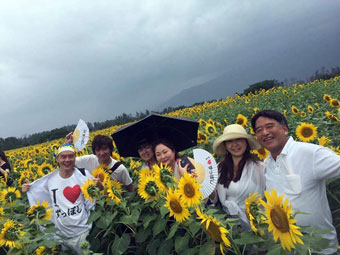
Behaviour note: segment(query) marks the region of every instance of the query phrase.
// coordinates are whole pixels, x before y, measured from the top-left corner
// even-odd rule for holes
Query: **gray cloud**
[[[244,85],[264,79],[304,78],[322,66],[331,67],[339,64],[340,36],[337,32],[340,22],[339,13],[340,1],[263,1],[241,1],[237,0],[221,1],[95,1],[61,1],[4,1],[0,3],[0,102],[2,123],[0,127],[0,137],[19,136],[76,123],[80,117],[91,122],[113,119],[117,114],[144,111],[162,103],[181,90],[213,78],[223,73],[230,73],[231,79],[243,79]]]

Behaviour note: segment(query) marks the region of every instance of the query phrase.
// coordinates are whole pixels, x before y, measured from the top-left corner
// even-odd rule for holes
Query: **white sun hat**
[[[226,149],[224,143],[226,141],[232,140],[235,139],[243,138],[247,139],[249,145],[252,150],[258,149],[262,148],[261,147],[257,140],[252,136],[248,134],[247,133],[245,129],[241,125],[237,124],[231,124],[224,128],[223,134],[216,139],[213,144],[213,148],[214,152],[215,153],[220,156],[225,156],[226,154]]]

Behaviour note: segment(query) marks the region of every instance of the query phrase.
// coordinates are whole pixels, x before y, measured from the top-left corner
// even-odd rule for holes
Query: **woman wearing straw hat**
[[[259,149],[261,146],[252,136],[247,134],[246,130],[240,125],[236,124],[233,124],[226,127],[225,128],[222,135],[216,139],[213,145],[213,149],[216,154],[225,158],[218,164],[219,174],[218,183],[216,189],[218,196],[218,198],[224,210],[230,215],[237,217],[241,220],[241,226],[246,229],[249,229],[249,222],[245,213],[245,200],[250,195],[248,194],[258,192],[262,197],[265,186],[264,171],[264,164],[255,159],[251,154],[249,150]]]

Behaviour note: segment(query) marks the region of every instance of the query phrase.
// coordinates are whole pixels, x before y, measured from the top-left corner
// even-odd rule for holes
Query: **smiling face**
[[[75,164],[75,153],[71,151],[62,151],[57,157],[57,161],[59,164],[61,170],[66,171],[73,171]]]
[[[108,164],[111,160],[111,152],[110,148],[104,145],[102,147],[96,148],[94,152],[97,157],[100,164]]]
[[[280,123],[274,119],[269,118],[260,116],[256,121],[255,126],[255,132],[257,137],[260,144],[269,151],[274,159],[280,154],[285,145],[287,141],[288,129],[286,125]]]
[[[155,148],[155,154],[157,162],[160,163],[165,164],[173,168],[175,165],[176,161],[175,156],[175,152],[165,145],[161,143],[162,144],[158,144]]]
[[[138,152],[141,159],[146,162],[152,161],[154,157],[154,155],[151,144],[144,144],[142,145],[138,148]]]
[[[237,139],[236,139],[225,141],[225,145],[226,149],[232,156],[233,157],[242,157],[247,147],[247,140],[243,138],[239,138]]]

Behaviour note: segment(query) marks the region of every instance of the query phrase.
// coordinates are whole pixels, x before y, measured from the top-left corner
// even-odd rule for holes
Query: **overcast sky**
[[[173,1],[150,0],[146,1],[110,0],[40,0],[1,0],[0,8],[0,137],[21,136],[77,123],[79,118],[92,122],[113,119],[117,114],[149,110],[165,101],[183,89],[205,82],[229,71],[231,76],[237,75],[237,69],[248,72],[247,81],[257,82],[265,79],[306,78],[323,66],[328,68],[340,65],[340,0],[267,0],[227,0],[221,1],[191,0]]]

